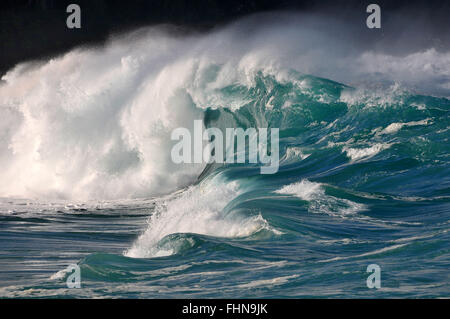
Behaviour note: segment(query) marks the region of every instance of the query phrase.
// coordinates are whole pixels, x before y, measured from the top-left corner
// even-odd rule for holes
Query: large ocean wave
[[[148,222],[120,256],[89,255],[81,263],[82,269],[93,281],[116,278],[121,269],[144,266],[125,257],[169,257],[185,253],[192,267],[205,263],[208,258],[245,260],[252,266],[262,250],[271,254],[267,264],[281,259],[282,285],[288,284],[278,295],[294,295],[298,274],[287,265],[316,261],[324,264],[338,260],[345,269],[347,260],[369,257],[403,249],[418,238],[431,238],[430,248],[436,258],[443,255],[440,243],[448,230],[449,168],[450,55],[431,48],[397,57],[380,52],[348,48],[345,39],[328,36],[316,23],[290,15],[281,15],[282,19],[256,27],[251,18],[205,34],[180,35],[164,27],[146,29],[111,40],[105,47],[76,49],[45,62],[20,64],[6,74],[0,87],[0,180],[0,197],[78,202],[110,200],[121,204],[141,197],[141,204],[148,207]],[[262,175],[256,164],[174,164],[169,156],[174,143],[170,138],[172,130],[179,127],[192,128],[195,119],[202,119],[204,127],[280,128],[280,169],[275,175]],[[272,281],[260,278],[235,286],[245,289]],[[176,260],[164,259],[170,269],[181,269]],[[413,246],[409,256],[415,260],[422,248]],[[436,278],[440,278],[442,262],[436,260]],[[135,280],[135,274],[128,273],[123,280]],[[196,248],[200,248],[204,257],[195,256]],[[335,283],[336,294],[342,284]],[[121,211],[118,203],[112,211]]]
[[[354,105],[362,102],[380,106],[397,102],[414,104],[414,97],[410,98],[398,87],[419,85],[425,92],[430,86],[448,94],[450,89],[449,55],[431,49],[410,54],[402,59],[374,52],[352,52],[343,41],[328,36],[318,27],[295,16],[285,15],[282,21],[255,28],[252,18],[205,35],[178,36],[162,28],[151,28],[112,40],[103,48],[80,48],[46,62],[22,64],[7,73],[0,88],[0,105],[3,115],[0,123],[1,179],[9,181],[0,185],[0,196],[38,198],[95,199],[118,199],[165,194],[193,183],[205,165],[174,165],[170,158],[170,132],[177,127],[192,128],[194,119],[203,119],[207,111],[220,110],[222,126],[268,126],[309,130],[316,124],[331,122],[347,112],[356,112]],[[387,88],[355,91],[343,85],[304,74],[312,74],[349,82],[363,78],[383,78]],[[416,97],[416,108],[433,98]],[[242,29],[252,34],[251,41],[244,37]],[[250,114],[238,112],[244,107]],[[393,119],[391,124],[401,119]]]

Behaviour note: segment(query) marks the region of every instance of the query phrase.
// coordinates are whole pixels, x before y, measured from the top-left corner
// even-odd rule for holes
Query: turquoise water
[[[280,129],[280,167],[277,174],[261,176],[258,164],[210,165],[192,185],[167,195],[140,199],[78,202],[64,200],[48,201],[2,198],[0,209],[0,234],[2,246],[0,254],[0,297],[15,297],[223,298],[374,297],[449,297],[450,253],[448,243],[450,208],[450,103],[448,99],[417,94],[399,87],[365,89],[348,86],[328,80],[291,71],[288,82],[260,72],[256,74],[252,85],[234,84],[219,88],[216,93],[225,101],[239,101],[240,108],[211,108],[203,110],[204,124],[209,127],[271,127]],[[79,264],[81,271],[81,289],[67,289],[65,281],[68,275],[63,270],[71,263]],[[381,289],[369,289],[366,285],[368,264],[378,264],[381,269]]]

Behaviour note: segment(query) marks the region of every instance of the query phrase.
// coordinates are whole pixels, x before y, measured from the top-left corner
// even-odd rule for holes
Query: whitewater
[[[1,222],[0,297],[234,297],[449,297],[448,272],[449,263],[450,169],[450,54],[431,47],[399,57],[381,51],[349,47],[345,23],[335,22],[342,36],[332,36],[318,17],[283,13],[252,16],[205,33],[183,32],[172,26],[151,27],[116,36],[100,47],[79,47],[57,57],[23,63],[9,70],[0,81],[0,218]],[[280,128],[280,164],[277,174],[262,175],[257,164],[176,164],[171,160],[172,130],[182,127],[192,130],[197,119],[202,121],[204,128]],[[374,291],[366,288],[366,266],[375,262],[383,271],[383,287]],[[67,265],[75,263],[80,265],[83,289],[68,289],[65,284]]]

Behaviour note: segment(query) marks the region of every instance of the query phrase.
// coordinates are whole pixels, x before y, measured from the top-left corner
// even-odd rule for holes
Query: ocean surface
[[[449,82],[449,56],[432,50],[404,58],[408,61],[431,61],[428,67],[407,62],[404,67],[396,57],[384,57],[392,64],[385,73],[380,66],[375,77],[362,79],[355,66],[347,68],[341,58],[321,60],[306,70],[299,61],[316,61],[311,52],[300,52],[275,31],[295,32],[280,25],[253,37],[252,44],[240,38],[241,24],[206,36],[178,38],[156,30],[111,42],[107,48],[78,49],[44,63],[20,65],[9,72],[0,86],[1,185],[0,196],[0,298],[298,298],[315,297],[338,298],[425,298],[450,297],[450,253],[449,249],[450,187],[450,101],[444,91]],[[260,174],[259,164],[175,164],[170,161],[172,128],[193,126],[193,119],[202,119],[205,127],[280,128],[280,166],[277,174]],[[78,264],[81,272],[81,289],[68,289],[66,284],[68,264]],[[379,264],[381,271],[381,289],[369,289],[366,284],[369,264]],[[408,71],[425,78],[424,90],[417,90],[418,78],[411,78]],[[327,79],[323,65],[340,65]],[[404,75],[405,86],[394,77]]]

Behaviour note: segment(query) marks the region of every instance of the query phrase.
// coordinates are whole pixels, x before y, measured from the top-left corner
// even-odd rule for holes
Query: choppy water
[[[260,52],[241,56],[242,65],[226,65],[210,58],[220,56],[216,51],[199,60],[190,60],[192,52],[163,59],[161,55],[140,56],[143,47],[131,48],[114,47],[106,52],[73,52],[60,59],[31,70],[14,70],[0,88],[3,112],[20,123],[15,126],[2,123],[3,149],[2,197],[0,205],[0,297],[217,297],[232,298],[297,297],[448,297],[450,258],[448,239],[450,208],[450,100],[417,93],[398,85],[371,88],[345,85],[278,65],[261,64]],[[250,164],[214,165],[206,168],[193,165],[180,168],[169,162],[170,143],[166,142],[173,127],[190,125],[194,118],[203,118],[206,127],[280,127],[280,168],[277,174],[261,176],[259,166]],[[64,268],[75,262],[81,267],[82,289],[66,289]],[[381,267],[381,289],[366,288],[367,266],[374,263]],[[81,60],[88,65],[108,59],[96,74],[71,73]],[[165,39],[165,46],[178,49],[180,40]],[[85,93],[77,94],[64,89],[76,85]],[[209,39],[200,39],[197,45],[211,44]],[[156,62],[164,66],[159,70],[150,69]],[[52,194],[62,198],[53,201]]]

